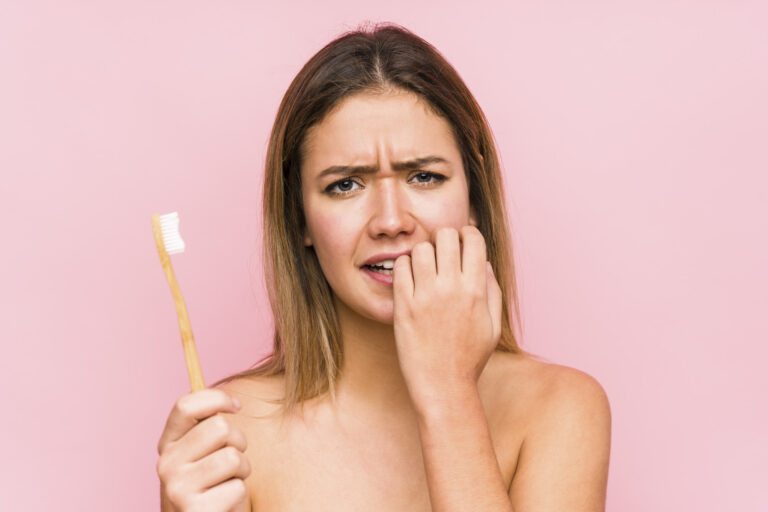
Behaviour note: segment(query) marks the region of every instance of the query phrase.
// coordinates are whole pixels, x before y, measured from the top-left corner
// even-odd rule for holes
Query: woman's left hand
[[[412,247],[410,257],[406,255],[398,257],[393,268],[394,328],[399,363],[414,404],[418,408],[428,406],[436,400],[446,399],[452,389],[468,385],[475,386],[501,335],[502,292],[486,256],[485,239],[476,227],[468,225],[461,228],[460,232],[453,228],[440,228],[433,233],[434,245],[426,240]]]

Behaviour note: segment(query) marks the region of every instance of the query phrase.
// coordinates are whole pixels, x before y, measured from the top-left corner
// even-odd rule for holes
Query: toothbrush
[[[189,377],[192,391],[196,391],[206,388],[204,383],[186,307],[172,267],[169,255],[184,252],[185,246],[178,229],[179,220],[178,212],[174,212],[164,215],[152,214],[152,220],[153,232],[162,266],[171,289],[176,306],[178,319]],[[246,510],[253,512],[253,506],[249,493],[246,500]]]
[[[164,215],[152,214],[152,223],[154,236],[162,266],[170,287],[175,302],[182,342],[192,391],[196,391],[206,388],[202,374],[186,307],[172,267],[169,255],[184,252],[185,245],[179,233],[178,227],[179,221],[178,212],[174,212]]]

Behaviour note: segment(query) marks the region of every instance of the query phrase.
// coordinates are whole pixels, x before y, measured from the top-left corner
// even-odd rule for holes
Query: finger
[[[221,414],[217,414],[202,421],[190,430],[186,436],[176,443],[174,451],[184,456],[185,460],[180,462],[194,462],[213,452],[226,446],[231,446],[243,452],[247,449],[247,439],[241,429],[234,425]]]
[[[166,425],[158,443],[158,453],[162,453],[166,445],[179,439],[201,420],[221,411],[234,412],[238,409],[232,397],[222,390],[206,388],[185,395],[178,399],[171,411],[167,420]]]
[[[194,463],[187,477],[191,481],[193,486],[201,490],[206,489],[232,478],[247,478],[251,471],[250,465],[245,455],[237,449],[228,446],[212,453],[200,460]]]
[[[233,478],[213,487],[202,493],[200,500],[201,510],[223,510],[227,511],[240,510],[232,508],[237,505],[245,503],[248,498],[248,490],[244,481],[239,478]]]
[[[470,225],[466,225],[461,228],[460,232],[462,240],[463,249],[462,258],[462,274],[472,283],[484,290],[485,286],[483,286],[486,280],[486,247],[484,238],[478,229]]]
[[[393,269],[393,292],[395,297],[409,298],[413,296],[414,283],[413,280],[410,255],[400,255],[395,261]],[[397,300],[394,301],[397,305]]]
[[[487,300],[492,322],[492,328],[493,338],[497,343],[500,340],[502,327],[502,314],[503,298],[502,291],[495,276],[491,262],[486,262],[487,266]]]
[[[447,277],[460,275],[461,271],[461,254],[459,234],[456,229],[447,227],[437,229],[432,235],[435,241],[436,265],[437,275]]]
[[[434,282],[436,275],[436,268],[434,248],[430,242],[426,241],[417,243],[411,250],[411,263],[414,286],[414,295],[420,286],[424,286],[428,283]]]

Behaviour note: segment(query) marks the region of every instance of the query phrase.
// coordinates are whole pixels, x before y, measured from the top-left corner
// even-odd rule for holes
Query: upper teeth
[[[377,263],[372,264],[372,266],[378,266],[382,267],[386,269],[392,270],[394,266],[394,261],[396,261],[391,259],[389,260],[383,260]]]

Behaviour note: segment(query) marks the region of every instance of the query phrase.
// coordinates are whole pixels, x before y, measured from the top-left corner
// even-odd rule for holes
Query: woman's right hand
[[[250,512],[250,502],[245,480],[252,470],[244,453],[247,447],[247,441],[244,433],[219,412],[235,413],[239,408],[232,397],[220,389],[204,389],[182,396],[175,404],[170,413],[158,444],[159,457],[156,467],[161,483],[161,511],[166,512],[192,512],[199,511],[222,512]]]

